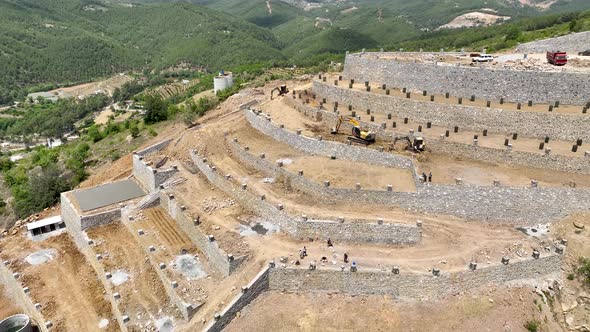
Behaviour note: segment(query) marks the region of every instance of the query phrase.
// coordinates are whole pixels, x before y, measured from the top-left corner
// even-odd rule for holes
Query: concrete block
[[[22,288],[22,291],[26,294],[28,294],[30,292],[30,288],[25,286],[25,287]]]
[[[14,274],[13,272],[13,277],[14,279],[18,279],[20,278],[20,274],[19,272],[15,272]]]
[[[343,216],[339,216],[337,219],[338,222],[340,223],[344,223],[345,219]]]
[[[382,218],[380,218],[377,220],[377,224],[379,225],[383,225],[383,221],[384,222]]]
[[[210,235],[207,235],[209,242],[211,242],[215,241],[215,237],[213,235],[209,234]]]
[[[37,311],[40,311],[42,307],[43,306],[39,303],[35,303],[34,306]]]
[[[330,181],[324,181],[324,187],[326,188],[330,186]]]
[[[463,184],[463,180],[460,178],[455,178],[455,182],[457,185],[461,185]]]
[[[540,252],[537,250],[533,250],[532,255],[533,258],[535,259],[539,259],[540,257]]]
[[[301,129],[297,129],[296,132],[297,135],[301,135],[302,131]]]
[[[361,184],[360,183],[356,183],[355,185],[355,189],[357,190],[361,190]]]
[[[393,274],[399,274],[400,272],[400,267],[398,266],[393,266],[392,271]]]
[[[156,249],[154,246],[150,245],[148,248],[150,252],[154,252]]]
[[[94,241],[93,240],[89,240],[88,239],[87,244],[91,246],[94,245]]]
[[[231,254],[227,254],[227,258],[229,262],[230,260],[230,262],[234,260],[234,258],[233,254],[229,253]]]
[[[470,262],[469,267],[469,269],[475,271],[477,268],[477,263],[475,262]]]
[[[551,149],[550,147],[546,147],[545,150],[545,155],[550,155],[551,153]]]
[[[283,210],[284,208],[283,204],[278,204],[277,207],[278,210]]]
[[[435,276],[439,276],[440,274],[440,269],[436,268],[433,268],[432,270],[432,274]]]
[[[501,262],[502,264],[507,265],[509,264],[510,260],[508,257],[502,257]]]
[[[102,258],[103,258],[101,254],[96,254],[96,259],[98,260],[102,260]]]
[[[166,268],[166,264],[162,262],[160,263],[159,264],[159,268],[161,269],[165,269]]]
[[[125,323],[129,322],[130,319],[128,315],[124,314],[126,315],[122,315],[122,317],[121,317],[123,322]]]
[[[248,189],[247,188],[247,184],[243,183],[242,185],[241,183],[241,188],[244,190]]]
[[[120,293],[116,292],[114,293],[113,294],[113,298],[116,300],[120,299],[121,297]]]
[[[260,154],[260,159],[265,159],[265,154],[263,153]]]
[[[144,235],[145,234],[144,230],[140,229],[138,231],[138,235]]]
[[[567,246],[568,242],[568,240],[566,239],[561,239],[560,243],[565,246]]]
[[[172,193],[168,194],[168,198],[171,200],[175,198],[174,194],[170,194]]]
[[[307,221],[308,219],[307,215],[302,215],[302,217],[301,217],[303,221]]]
[[[249,287],[247,286],[242,286],[241,288],[241,292],[244,293],[246,293],[249,289]]]
[[[106,279],[111,279],[112,278],[112,274],[110,272],[106,272],[105,275]]]
[[[555,248],[555,252],[559,254],[563,254],[565,249],[565,246],[561,245],[557,245]]]
[[[260,196],[260,200],[265,200],[266,198],[267,197],[263,194],[261,195]]]
[[[498,180],[493,180],[493,186],[497,187],[500,186],[500,181]]]
[[[393,189],[392,185],[387,185],[387,190],[388,192],[392,192],[393,190]]]
[[[44,323],[46,329],[51,329],[49,328],[53,327],[53,323],[50,321],[46,321],[45,324]]]
[[[536,180],[531,180],[531,187],[534,188],[538,187],[538,181]]]
[[[423,224],[423,221],[419,220],[416,221],[416,226],[420,228],[422,228]]]

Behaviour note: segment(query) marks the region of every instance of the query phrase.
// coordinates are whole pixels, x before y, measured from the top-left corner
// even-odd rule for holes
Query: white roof
[[[58,216],[55,216],[40,220],[33,222],[27,224],[27,230],[29,230],[38,228],[52,224],[54,224],[62,222],[62,219],[60,215],[56,215]]]

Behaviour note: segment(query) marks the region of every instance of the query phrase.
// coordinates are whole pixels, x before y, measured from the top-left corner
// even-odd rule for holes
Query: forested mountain
[[[22,97],[32,89],[43,89],[57,84],[78,83],[126,70],[158,69],[184,62],[214,70],[250,63],[271,61],[283,65],[290,64],[307,65],[331,58],[348,50],[371,49],[421,48],[428,49],[486,46],[491,49],[510,47],[521,41],[586,29],[588,19],[579,13],[562,14],[566,11],[590,8],[590,0],[528,0],[526,6],[515,0],[457,0],[451,1],[429,0],[312,0],[185,0],[0,0],[0,105]],[[485,28],[437,29],[459,15],[481,10],[487,14],[510,17],[504,24]],[[573,25],[575,29],[568,29],[570,22],[579,18],[581,22]]]
[[[83,81],[129,69],[155,68],[169,66],[182,61],[187,61],[205,67],[214,68],[264,60],[280,60],[284,58],[280,50],[282,46],[270,31],[218,11],[185,3],[118,5],[95,1],[59,0],[1,0],[0,7],[0,104],[23,93],[22,87],[43,83],[62,83]]]

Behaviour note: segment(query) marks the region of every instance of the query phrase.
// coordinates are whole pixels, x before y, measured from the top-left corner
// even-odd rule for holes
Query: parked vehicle
[[[578,53],[578,55],[583,56],[590,56],[590,49],[588,49],[584,51]]]
[[[487,54],[482,54],[480,55],[472,58],[472,62],[492,62],[494,59],[495,58],[491,55]]]
[[[567,53],[565,52],[558,51],[552,52],[548,51],[546,54],[547,59],[548,63],[553,64],[551,65],[561,66],[567,64]]]

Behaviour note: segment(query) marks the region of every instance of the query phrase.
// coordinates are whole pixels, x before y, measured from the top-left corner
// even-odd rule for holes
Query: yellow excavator
[[[278,92],[278,96],[286,95],[289,91],[286,85],[281,85],[280,87],[276,87],[272,90],[271,91],[271,100],[273,99],[273,95],[276,90]]]
[[[417,153],[422,152],[425,150],[425,143],[423,137],[419,136],[414,137],[406,136],[395,136],[392,145],[393,149],[398,141],[402,141],[406,142],[406,150],[412,151]]]
[[[348,137],[349,140],[360,143],[366,144],[366,145],[374,143],[376,135],[375,132],[361,129],[359,121],[354,118],[350,117],[346,117],[341,115],[338,119],[336,126],[331,129],[331,134],[338,134],[340,127],[345,120],[352,125],[351,136]]]

